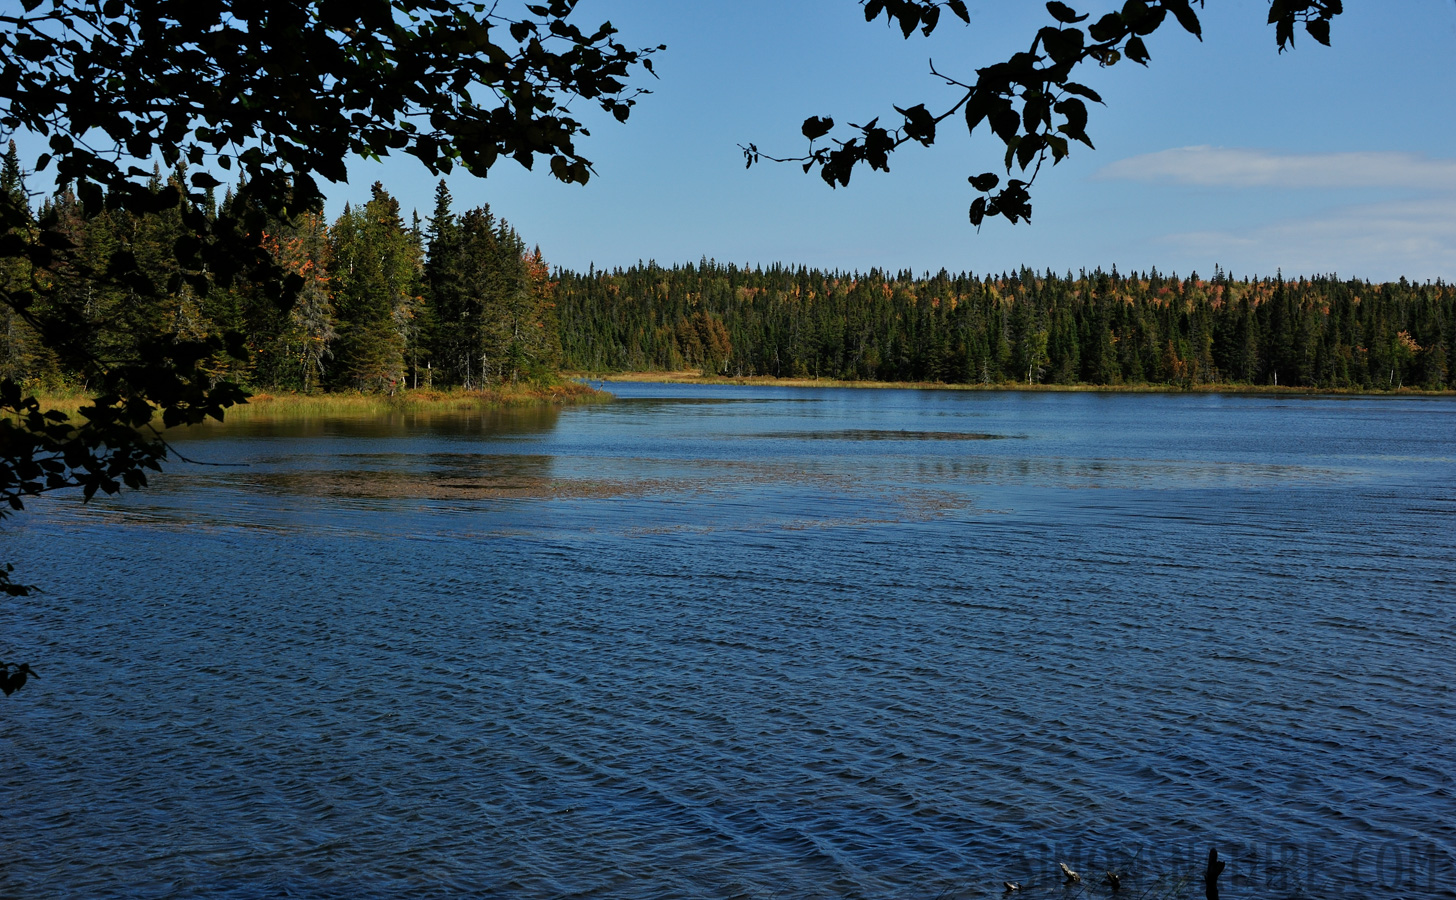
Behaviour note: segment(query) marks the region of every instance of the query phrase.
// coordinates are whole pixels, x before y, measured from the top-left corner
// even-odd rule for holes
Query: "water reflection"
[[[559,484],[552,476],[554,457],[536,454],[432,454],[419,458],[403,454],[374,454],[366,456],[353,455],[337,458],[338,468],[326,467],[302,471],[269,472],[218,479],[239,487],[287,497],[327,497],[343,499],[412,499],[437,500],[486,499],[540,499],[573,494],[571,486]]]
[[[316,414],[308,411],[294,412],[286,410],[272,411],[264,407],[233,413],[232,420],[221,423],[209,420],[201,426],[175,429],[167,438],[177,444],[226,438],[240,439],[253,438],[315,439],[327,437],[385,439],[424,433],[447,434],[469,437],[503,438],[549,434],[558,426],[562,413],[562,407],[551,405],[524,405],[517,407],[501,407],[478,409],[427,409],[386,413],[381,415]]]
[[[841,430],[772,432],[755,434],[751,437],[799,441],[812,440],[853,441],[975,441],[1008,439],[1014,435],[967,432],[928,431],[860,429],[843,429]]]

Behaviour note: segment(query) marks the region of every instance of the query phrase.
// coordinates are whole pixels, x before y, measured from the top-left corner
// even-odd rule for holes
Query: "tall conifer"
[[[337,388],[395,391],[404,385],[404,327],[413,313],[413,297],[409,294],[420,261],[418,248],[402,224],[398,204],[378,182],[372,188],[370,201],[362,207],[347,208],[334,227],[331,244],[336,307],[339,319],[335,370],[329,382]]]

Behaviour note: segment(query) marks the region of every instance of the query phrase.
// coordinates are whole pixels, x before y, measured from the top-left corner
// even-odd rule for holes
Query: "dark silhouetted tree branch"
[[[969,207],[970,222],[978,228],[987,217],[1001,216],[1013,223],[1031,218],[1030,189],[1049,158],[1054,166],[1069,155],[1072,141],[1094,147],[1087,133],[1089,102],[1102,103],[1099,93],[1072,78],[1087,63],[1107,68],[1125,59],[1147,66],[1151,58],[1146,39],[1171,20],[1201,40],[1203,31],[1194,4],[1201,8],[1204,0],[1132,0],[1094,20],[1057,0],[1045,4],[1053,22],[1037,31],[1027,50],[975,71],[975,80],[959,80],[932,67],[930,73],[958,91],[956,100],[937,113],[922,104],[893,110],[899,124],[885,125],[879,116],[862,125],[850,124],[851,136],[819,144],[836,126],[833,118],[816,116],[805,120],[801,130],[810,143],[806,154],[795,157],[770,157],[752,143],[742,148],[748,166],[763,160],[801,163],[806,173],[815,170],[832,187],[847,186],[857,166],[888,172],[890,155],[908,143],[934,145],[941,124],[961,115],[970,134],[984,127],[1005,145],[1005,184],[995,171],[973,175],[967,180],[981,195]],[[1268,16],[1280,53],[1294,45],[1296,25],[1322,44],[1330,43],[1330,21],[1343,12],[1341,0],[1271,0]],[[970,18],[964,0],[861,0],[867,22],[883,17],[908,39],[917,31],[928,37],[940,22],[943,8],[969,25]]]

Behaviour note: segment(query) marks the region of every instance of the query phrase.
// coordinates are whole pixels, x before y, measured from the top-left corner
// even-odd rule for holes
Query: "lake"
[[[1229,862],[1224,897],[1453,897],[1456,724],[1456,400],[808,389],[619,384],[614,403],[563,409],[402,415],[386,420],[258,420],[184,434],[175,445],[197,464],[174,463],[146,491],[91,503],[55,496],[6,522],[0,553],[46,593],[0,603],[4,652],[34,664],[42,677],[0,704],[0,896],[63,898],[359,898],[490,897],[918,898],[999,896],[1007,879],[1024,884],[1020,897],[1109,896],[1102,872],[1118,869],[1129,897],[1202,896],[1203,857],[1215,845]],[[1057,863],[1081,870],[1085,885],[1063,889]]]

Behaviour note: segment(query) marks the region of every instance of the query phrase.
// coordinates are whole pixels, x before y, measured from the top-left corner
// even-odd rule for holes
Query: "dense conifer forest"
[[[275,224],[262,238],[277,260],[304,280],[297,302],[285,314],[243,276],[201,298],[190,292],[168,249],[181,233],[178,209],[145,216],[115,208],[88,218],[67,191],[42,201],[35,221],[57,223],[80,252],[46,271],[33,274],[12,260],[0,276],[14,283],[36,275],[61,289],[50,296],[84,324],[69,335],[97,358],[123,364],[146,335],[239,335],[235,347],[210,361],[211,371],[255,389],[395,391],[406,387],[482,386],[549,379],[560,370],[593,373],[700,370],[706,375],[1022,385],[1259,385],[1345,389],[1447,388],[1453,383],[1451,348],[1456,345],[1456,289],[1442,282],[1377,284],[1326,277],[1287,279],[1116,272],[967,274],[843,273],[782,266],[747,268],[708,261],[669,268],[650,263],[612,271],[550,272],[543,256],[486,206],[458,213],[442,181],[429,218],[405,220],[399,203],[380,185],[330,223],[317,211]],[[84,387],[86,372],[66,371],[26,322],[7,308],[0,324],[0,374],[37,388]],[[86,270],[102,266],[119,247],[135,255],[164,292],[98,286]],[[0,189],[23,196],[23,180],[13,144],[0,171]],[[238,217],[231,192],[204,210],[211,217]],[[157,172],[151,189],[160,190],[169,177]]]
[[[76,249],[47,270],[32,273],[22,261],[7,261],[0,278],[21,285],[33,276],[58,288],[44,296],[55,309],[33,308],[37,321],[58,320],[72,324],[69,334],[41,336],[8,306],[0,323],[0,374],[37,390],[86,389],[87,372],[66,370],[53,349],[58,339],[83,345],[83,356],[121,367],[134,361],[145,337],[172,334],[180,339],[235,334],[232,347],[209,360],[209,371],[257,390],[394,392],[407,387],[482,387],[553,377],[561,362],[548,265],[511,226],[484,206],[457,214],[442,182],[428,221],[405,220],[399,203],[378,183],[362,204],[349,204],[332,224],[317,210],[272,223],[261,239],[277,261],[302,279],[302,289],[286,313],[242,272],[204,296],[194,294],[176,267],[172,246],[184,232],[179,207],[154,214],[137,214],[112,205],[90,218],[68,190],[44,200],[34,214],[37,223],[54,223]],[[93,277],[118,248],[133,254],[161,291],[135,290]],[[24,184],[13,142],[0,167],[0,189],[24,198]],[[244,220],[231,191],[204,210],[209,219]],[[158,193],[169,179],[158,171],[150,188]],[[180,170],[169,177],[180,182],[187,174]]]
[[[1451,383],[1450,349],[1456,342],[1456,290],[1449,285],[1276,278],[1235,279],[1219,270],[1209,279],[1111,271],[1060,275],[1027,271],[996,275],[826,272],[780,266],[751,269],[705,261],[672,269],[650,264],[612,272],[560,273],[557,297],[565,365],[583,371],[703,369],[716,374],[980,384],[1198,385],[1215,383],[1380,390],[1400,387],[1443,388]]]

